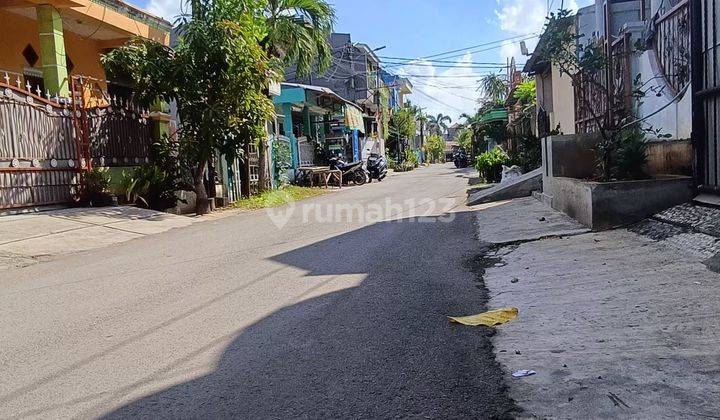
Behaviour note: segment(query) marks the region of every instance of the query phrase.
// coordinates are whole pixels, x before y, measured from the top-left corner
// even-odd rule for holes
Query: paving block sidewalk
[[[85,208],[73,208],[34,213],[4,216],[0,216],[0,270],[21,267],[56,256],[102,247],[192,224],[199,220],[188,217],[169,214],[135,207],[122,206],[120,207]]]
[[[547,223],[543,232],[535,232],[536,239],[524,232],[535,217],[546,220],[562,220],[563,216],[539,203],[524,201],[477,212],[478,234],[481,240],[499,245],[490,248],[484,280],[491,297],[490,307],[519,307],[519,317],[507,324],[498,327],[494,342],[496,355],[504,368],[512,397],[523,410],[519,417],[563,418],[715,418],[720,412],[720,277],[702,263],[707,254],[681,252],[676,245],[625,229],[596,233],[589,232],[563,233],[566,227]],[[537,375],[515,379],[510,373],[522,369],[534,369]],[[533,217],[516,217],[515,212],[522,204]],[[503,224],[505,233],[498,236],[500,229],[492,224]],[[488,210],[495,211],[495,217],[488,217]],[[514,242],[503,247],[502,242]]]

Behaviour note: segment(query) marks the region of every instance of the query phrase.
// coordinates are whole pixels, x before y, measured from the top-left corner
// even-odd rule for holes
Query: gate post
[[[154,141],[159,141],[170,135],[170,122],[172,118],[169,112],[169,105],[165,102],[159,99],[157,99],[151,107],[150,112],[152,134]]]
[[[37,18],[40,42],[40,52],[44,84],[51,94],[56,94],[60,97],[65,98],[69,97],[68,74],[66,64],[66,54],[65,49],[62,18],[57,10],[53,5],[46,4],[36,6]]]
[[[692,118],[691,139],[694,155],[694,166],[693,171],[695,179],[695,186],[702,186],[705,182],[705,167],[706,165],[704,157],[708,140],[706,136],[703,106],[703,100],[697,94],[704,88],[703,83],[703,61],[702,4],[701,0],[693,0],[689,2],[690,26],[690,46],[691,86],[691,100]]]

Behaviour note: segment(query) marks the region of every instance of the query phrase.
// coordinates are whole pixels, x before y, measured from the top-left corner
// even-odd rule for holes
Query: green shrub
[[[410,149],[406,149],[405,152],[405,163],[413,168],[414,168],[418,167],[419,163],[419,161],[418,156],[416,151]]]
[[[394,155],[390,154],[388,150],[386,148],[386,158],[389,170],[390,169],[396,170],[397,166],[397,162],[393,156]]]
[[[272,141],[272,161],[275,185],[280,188],[288,183],[287,171],[292,165],[292,157],[289,142],[277,138]]]
[[[517,150],[509,156],[511,164],[520,166],[524,174],[536,169],[542,165],[542,161],[541,142],[535,135],[531,134],[516,136],[517,144]]]
[[[133,203],[156,210],[164,210],[176,206],[178,201],[176,191],[183,189],[178,180],[174,174],[165,170],[156,164],[147,164],[136,168],[130,172],[123,172],[122,187],[125,192],[127,202]]]
[[[637,127],[630,127],[620,131],[617,135],[615,164],[616,162],[616,178],[625,180],[642,179],[647,177],[644,169],[648,159],[647,151],[648,147],[645,138],[645,133]]]
[[[111,180],[109,172],[94,167],[91,171],[83,175],[84,185],[83,194],[81,198],[81,203],[85,205],[96,206],[108,206],[112,201],[109,191]]]
[[[502,172],[502,165],[506,165],[510,163],[510,159],[507,153],[500,148],[497,147],[492,150],[481,154],[476,157],[475,167],[478,171],[481,178],[482,178],[487,182],[498,182],[501,180]]]

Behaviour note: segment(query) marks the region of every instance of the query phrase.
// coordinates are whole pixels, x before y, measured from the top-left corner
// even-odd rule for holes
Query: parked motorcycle
[[[388,168],[387,160],[382,155],[375,153],[371,153],[367,160],[367,170],[369,173],[369,177],[370,183],[374,179],[381,181],[386,177]]]
[[[456,168],[464,168],[468,166],[468,159],[466,153],[463,151],[457,151],[453,156],[453,160]]]
[[[342,171],[342,182],[345,184],[351,181],[358,185],[362,185],[366,183],[367,179],[367,175],[362,161],[347,163],[339,158],[330,158],[330,168]]]

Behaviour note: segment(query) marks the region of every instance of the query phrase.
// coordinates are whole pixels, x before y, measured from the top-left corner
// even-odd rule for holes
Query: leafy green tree
[[[417,125],[415,111],[409,107],[403,107],[396,111],[392,116],[389,122],[390,127],[387,146],[392,153],[400,160],[400,155],[397,154],[401,152],[400,144],[404,144],[415,136]]]
[[[473,137],[473,133],[472,129],[468,128],[462,128],[458,133],[457,140],[460,148],[466,152],[470,152],[472,149]]]
[[[328,42],[335,20],[335,10],[326,0],[266,0],[260,9],[256,8],[256,14],[262,22],[263,34],[259,39],[260,44],[267,54],[271,57],[281,60],[285,67],[295,66],[298,76],[304,76],[316,69],[321,73],[327,69],[331,63],[332,49]],[[259,159],[261,163],[258,174],[260,190],[264,189],[267,184],[268,175],[264,164],[267,147],[266,137],[259,139],[258,149]]]
[[[598,80],[594,76],[607,70],[609,63],[601,43],[591,43],[584,45],[577,42],[583,34],[576,34],[572,26],[571,12],[567,10],[561,10],[556,13],[551,13],[545,25],[546,41],[539,48],[539,55],[548,62],[553,64],[561,74],[569,77],[575,89],[576,97],[576,106],[588,113],[596,124],[597,131],[602,139],[597,149],[599,157],[598,164],[601,180],[610,180],[613,165],[612,160],[615,153],[615,143],[614,139],[617,128],[613,121],[609,118],[608,109],[598,114],[596,105],[591,97],[591,90],[606,90],[605,86]]]
[[[445,147],[445,142],[441,136],[434,134],[429,136],[426,143],[426,147],[429,161],[436,163],[440,161],[444,155]]]
[[[216,151],[231,158],[241,154],[242,146],[265,137],[265,122],[273,115],[274,109],[271,101],[262,91],[268,87],[272,64],[257,41],[262,29],[258,24],[255,2],[238,0],[192,0],[192,15],[182,17],[180,41],[173,50],[156,42],[139,38],[105,55],[102,60],[110,73],[117,72],[129,75],[136,81],[135,94],[146,105],[159,99],[176,102],[179,116],[178,136],[180,141],[178,155],[185,159],[192,172],[193,188],[196,194],[196,214],[206,214],[209,210],[208,196],[203,182],[206,170]]]
[[[523,82],[516,87],[513,95],[521,104],[526,105],[536,105],[536,79],[531,79]]]
[[[392,118],[391,123],[394,129],[395,129],[402,139],[410,139],[414,137],[417,129],[416,115],[412,109],[405,107],[395,112]]]
[[[279,186],[283,186],[288,183],[288,178],[286,172],[288,169],[292,167],[292,157],[289,142],[277,138],[272,144],[273,150],[273,164],[275,179],[275,183]]]

